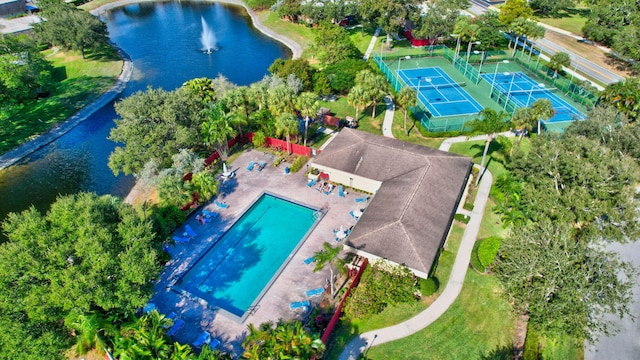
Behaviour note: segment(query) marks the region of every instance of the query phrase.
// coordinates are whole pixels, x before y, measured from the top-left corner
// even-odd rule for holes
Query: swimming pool
[[[208,307],[223,310],[242,319],[252,305],[259,300],[312,229],[320,218],[318,209],[303,205],[266,193],[261,195],[225,233],[219,240],[215,242],[173,286],[175,290],[205,302]]]

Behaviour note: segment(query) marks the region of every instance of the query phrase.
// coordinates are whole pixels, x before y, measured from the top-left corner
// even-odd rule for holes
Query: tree
[[[488,134],[480,166],[484,167],[486,156],[490,145],[493,140],[495,133],[507,130],[509,127],[509,123],[505,121],[508,118],[509,114],[503,111],[498,112],[491,108],[486,108],[479,112],[480,118],[475,119],[472,121],[465,124],[465,128],[469,128],[471,134]]]
[[[508,167],[515,179],[523,184],[521,195],[510,205],[526,214],[529,221],[536,223],[545,219],[569,224],[581,238],[596,239],[604,239],[622,242],[637,238],[640,233],[640,224],[637,223],[638,207],[633,188],[640,173],[634,160],[618,151],[602,146],[596,141],[579,136],[564,136],[560,138],[551,134],[531,139],[531,148],[528,153],[518,152],[513,155]]]
[[[281,318],[275,325],[271,322],[262,323],[257,329],[252,323],[248,325],[249,332],[242,344],[244,351],[242,358],[255,360],[270,359],[304,359],[321,358],[325,348],[319,336],[310,334],[306,331],[301,322],[298,321],[284,322]]]
[[[529,6],[527,0],[507,0],[501,8],[500,7],[499,19],[503,24],[507,25],[511,25],[516,18],[530,19],[533,15],[533,10]]]
[[[42,41],[46,42],[69,49],[80,51],[84,60],[86,51],[88,49],[96,49],[108,45],[108,32],[106,24],[88,12],[76,8],[75,5],[63,2],[51,1],[46,1],[43,5],[42,17],[47,20],[33,25],[36,34]]]
[[[386,34],[386,43],[389,48],[392,41],[391,34],[396,34],[411,13],[420,13],[418,6],[419,2],[415,0],[365,0],[360,2],[359,10],[361,15],[382,29]]]
[[[364,70],[359,72],[356,76],[356,84],[362,86],[367,94],[372,105],[372,118],[375,119],[377,102],[383,97],[387,95],[388,83],[384,75],[380,74],[375,74],[369,70]]]
[[[314,255],[315,267],[313,271],[316,272],[320,271],[328,265],[330,272],[330,277],[329,281],[331,289],[331,296],[335,296],[335,282],[334,271],[333,267],[335,266],[341,273],[344,272],[344,260],[338,257],[343,248],[342,244],[341,246],[332,247],[328,242],[324,242],[323,246],[323,250],[318,251]]]
[[[286,140],[287,146],[287,151],[290,155],[292,151],[291,149],[290,136],[293,135],[297,135],[299,130],[299,123],[298,119],[295,115],[288,113],[283,113],[276,117],[275,128],[276,126],[276,135],[280,136],[284,135]]]
[[[355,58],[360,55],[359,51],[351,41],[349,35],[345,29],[337,25],[326,22],[322,22],[317,30],[312,50],[315,54],[315,57],[323,64],[331,65],[350,58]]]
[[[316,71],[309,63],[307,59],[289,59],[285,60],[277,59],[269,66],[269,71],[272,75],[276,75],[282,78],[286,78],[292,74],[302,81],[305,91],[313,91],[313,78],[316,72]]]
[[[506,40],[503,34],[507,29],[505,25],[500,22],[498,16],[498,11],[490,10],[475,18],[474,22],[478,27],[476,35],[476,39],[482,43],[476,47],[481,50],[489,50],[502,47],[506,44]]]
[[[421,11],[410,11],[409,16],[411,20],[415,23],[416,27],[412,32],[413,36],[417,38],[437,38],[443,36],[449,36],[454,30],[454,25],[460,14],[460,10],[468,8],[470,4],[468,0],[437,0],[429,2],[429,10],[425,13]]]
[[[479,28],[477,24],[468,16],[459,16],[456,20],[453,31],[457,35],[458,35],[461,41],[467,42],[470,50],[471,43],[476,41],[476,36],[478,32]]]
[[[567,66],[571,66],[571,61],[570,56],[566,53],[562,52],[558,52],[550,57],[550,61],[546,64],[549,69],[554,70],[553,78],[557,78],[558,72]]]
[[[202,142],[198,129],[202,123],[201,108],[201,99],[192,91],[182,88],[169,92],[159,89],[148,88],[146,92],[138,92],[115,104],[116,112],[121,119],[115,120],[116,125],[111,131],[109,139],[125,145],[116,147],[109,157],[109,168],[116,174],[121,173],[138,175],[149,160],[155,159],[160,168],[166,168],[171,166],[171,157],[181,149],[189,149],[199,146]]]
[[[546,32],[546,28],[544,26],[540,25],[539,25],[535,22],[531,21],[529,24],[530,27],[527,31],[527,38],[530,40],[534,41],[538,39],[544,38]],[[529,51],[529,58],[531,58],[533,51],[534,46],[532,45],[531,44]],[[523,46],[523,50],[524,52],[524,48]]]
[[[226,160],[228,156],[229,149],[228,144],[229,138],[235,136],[235,131],[230,125],[230,118],[231,116],[225,113],[220,103],[213,103],[206,112],[207,120],[201,124],[201,133],[205,145],[215,148],[216,153],[217,152],[221,159]]]
[[[355,116],[356,121],[360,120],[359,119],[359,111],[367,106],[370,102],[369,100],[370,98],[365,89],[365,88],[359,85],[357,85],[352,88],[347,97],[347,102],[354,107],[356,111]]]
[[[629,78],[622,81],[611,84],[607,86],[600,96],[598,105],[606,106],[611,106],[615,108],[632,122],[636,122],[640,115],[640,78]]]
[[[296,107],[305,120],[304,135],[304,146],[308,145],[307,144],[307,132],[309,124],[310,117],[316,115],[320,106],[318,99],[318,95],[314,93],[310,92],[305,92],[296,98]]]
[[[276,117],[284,113],[294,113],[294,103],[295,95],[291,88],[284,84],[280,84],[280,85],[273,87],[268,90],[268,108],[272,115]]]
[[[320,74],[325,76],[329,83],[331,89],[337,93],[344,94],[348,92],[352,87],[356,85],[355,79],[358,72],[367,69],[371,69],[370,65],[366,62],[356,59],[349,59],[327,66]]]
[[[561,11],[565,11],[571,7],[575,6],[574,0],[530,0],[529,5],[535,12],[546,17],[555,15],[557,16]]]
[[[32,39],[26,35],[16,36],[6,35],[8,36],[0,36],[0,105],[6,105],[20,103],[28,100],[35,99],[38,93],[46,92],[52,89],[53,84],[52,75],[53,67],[43,56]]]
[[[589,241],[576,236],[571,226],[563,222],[553,222],[547,219],[542,219],[536,223],[529,226],[522,227],[508,239],[503,241],[498,261],[493,266],[509,297],[513,299],[520,312],[529,316],[530,323],[537,330],[547,334],[567,334],[577,339],[587,339],[590,343],[601,334],[608,335],[615,332],[614,325],[603,317],[608,313],[621,317],[630,315],[629,306],[632,298],[631,281],[635,274],[630,265],[620,261],[617,254],[603,249],[602,244]]]
[[[65,345],[69,343],[69,331],[62,332],[61,320],[66,318],[69,325],[78,323],[81,315],[88,319],[95,314],[105,320],[108,313],[112,322],[120,322],[147,303],[153,292],[153,284],[161,269],[159,254],[162,246],[153,233],[151,221],[143,219],[133,208],[114,197],[83,193],[59,198],[45,215],[32,208],[21,213],[11,213],[2,225],[8,240],[0,246],[0,284],[4,290],[0,296],[0,318],[7,321],[8,328],[3,326],[0,340],[3,356],[9,354],[6,345],[23,343],[25,351],[33,346],[25,343],[34,342],[45,354],[60,351],[59,344]],[[17,336],[24,340],[6,340]],[[90,332],[83,334],[92,338]],[[13,358],[24,358],[24,354]],[[85,331],[90,327],[81,326]]]
[[[407,129],[407,124],[408,112],[409,108],[414,107],[417,103],[417,94],[415,89],[408,87],[403,87],[399,92],[396,98],[396,101],[399,107],[402,109],[404,117],[404,129],[405,135],[409,136],[409,132]]]
[[[520,133],[518,142],[520,142],[525,133],[530,132],[538,126],[540,120],[547,120],[554,116],[554,111],[552,103],[547,99],[538,99],[528,107],[522,108],[518,108],[513,115],[511,121],[513,125]]]
[[[216,94],[214,85],[212,80],[203,76],[202,78],[197,78],[186,81],[182,86],[183,87],[194,91],[201,100],[203,105],[206,105],[216,100]]]

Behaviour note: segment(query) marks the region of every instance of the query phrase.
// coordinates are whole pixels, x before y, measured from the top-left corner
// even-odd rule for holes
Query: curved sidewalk
[[[473,247],[478,234],[492,183],[492,174],[476,165],[483,175],[480,181],[469,223],[466,228],[447,284],[444,290],[436,300],[425,310],[411,319],[396,325],[364,333],[348,343],[338,359],[345,360],[352,360],[359,359],[361,354],[370,347],[392,341],[409,336],[425,328],[436,320],[448,309],[458,296],[462,288],[470,260]],[[460,137],[447,139],[441,146],[440,150],[447,151],[452,143],[473,140],[486,139],[486,135],[472,138]],[[388,124],[389,132],[392,124]],[[387,127],[386,120],[383,129]]]

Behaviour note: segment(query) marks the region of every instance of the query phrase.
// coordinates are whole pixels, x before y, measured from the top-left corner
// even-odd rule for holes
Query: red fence
[[[368,259],[363,257],[362,263],[357,273],[353,276],[352,281],[350,285],[344,295],[339,305],[335,311],[326,329],[321,338],[322,342],[326,344],[337,324],[341,316],[344,305],[353,288],[354,288],[358,285],[361,276],[368,264]]]
[[[429,39],[417,39],[413,37],[411,29],[404,32],[405,36],[411,44],[413,46],[427,46],[434,45],[437,43],[437,39],[433,38]]]
[[[283,150],[287,150],[287,145],[286,141],[273,138],[269,137],[266,137],[265,146],[269,147],[276,148]],[[296,144],[290,143],[292,153],[303,156],[311,157],[311,148]]]

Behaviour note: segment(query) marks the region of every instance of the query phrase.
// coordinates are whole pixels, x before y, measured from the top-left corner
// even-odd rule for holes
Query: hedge
[[[294,173],[300,170],[304,164],[306,164],[309,158],[305,156],[301,156],[297,157],[290,167],[290,171]]]
[[[490,237],[481,241],[478,250],[478,257],[481,264],[485,267],[490,266],[495,260],[499,251],[502,239],[499,237]]]

